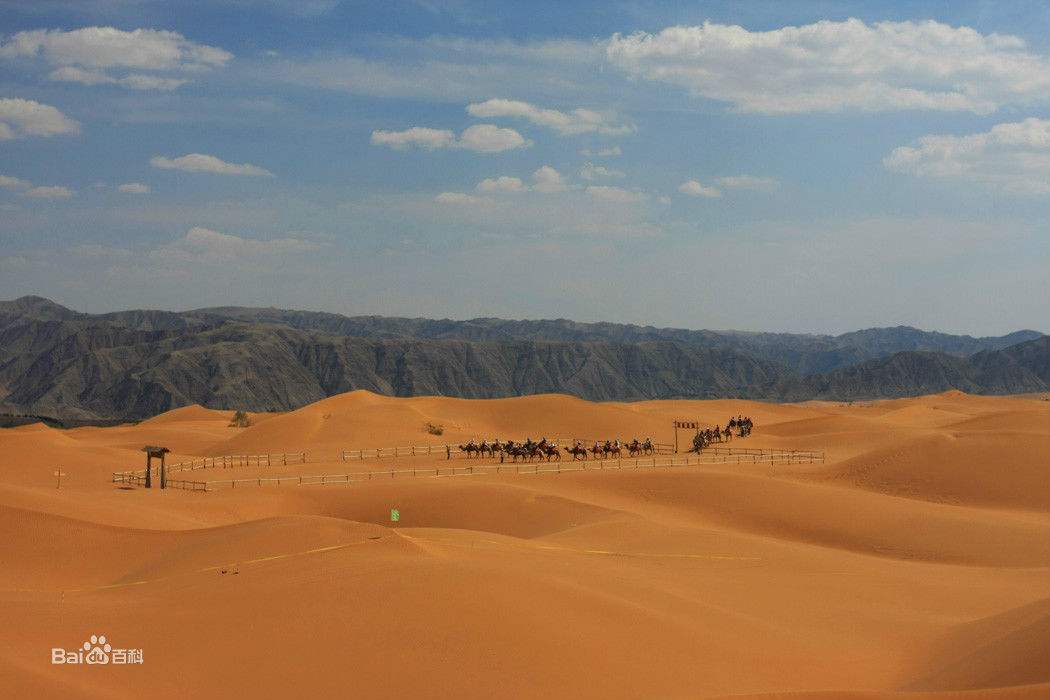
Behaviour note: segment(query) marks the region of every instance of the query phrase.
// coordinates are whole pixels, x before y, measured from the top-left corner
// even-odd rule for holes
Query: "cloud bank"
[[[172,90],[187,82],[189,78],[174,78],[130,71],[144,71],[193,73],[224,66],[233,55],[220,48],[193,42],[176,32],[150,29],[123,30],[112,27],[92,26],[69,31],[57,30],[34,30],[17,32],[0,46],[0,58],[36,58],[56,67],[48,76],[51,80],[80,83],[85,85],[116,84],[137,90]]]
[[[934,21],[879,22],[870,25],[855,18],[761,31],[710,22],[697,26],[673,26],[656,33],[614,34],[605,46],[608,60],[631,77],[678,86],[696,95],[729,103],[742,112],[777,114],[812,112],[930,110],[988,113],[1006,105],[1046,100],[1050,89],[1050,58],[1031,51],[1020,37],[998,34],[982,34],[969,27],[954,27]]]
[[[1019,122],[1003,123],[993,126],[989,131],[964,136],[942,135],[928,135],[917,140],[914,145],[897,147],[883,161],[886,168],[892,171],[923,177],[974,182],[1021,194],[1050,194],[1050,120],[1029,118]]]

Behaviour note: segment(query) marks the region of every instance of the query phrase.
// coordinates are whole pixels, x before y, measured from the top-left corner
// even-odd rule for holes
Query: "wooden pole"
[[[145,488],[152,488],[151,469],[151,455],[147,453],[146,467],[145,478]]]

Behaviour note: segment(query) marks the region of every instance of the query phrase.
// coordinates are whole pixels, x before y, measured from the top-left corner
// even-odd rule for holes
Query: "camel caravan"
[[[557,444],[544,437],[537,442],[528,437],[524,442],[516,442],[512,440],[501,442],[497,439],[490,443],[485,441],[476,442],[472,440],[468,443],[457,445],[469,458],[499,458],[502,463],[507,457],[514,461],[531,461],[535,460],[560,461],[562,450],[571,455],[574,460],[586,460],[591,453],[595,459],[622,457],[624,453],[631,457],[654,454],[655,448],[650,437],[641,442],[637,438],[625,443],[618,439],[597,441],[590,447],[583,446],[582,441],[576,440],[572,446],[559,448]]]
[[[524,442],[516,443],[511,439],[501,443],[498,439],[487,444],[483,439],[479,444],[472,441],[458,446],[461,451],[466,453],[468,457],[491,458],[499,457],[501,462],[507,457],[515,460],[530,461],[536,459],[544,459],[548,461],[553,459],[560,460],[561,456],[559,447],[553,442],[544,438],[537,442],[528,437]]]
[[[635,438],[628,442],[618,439],[597,440],[589,447],[577,439],[571,446],[559,447],[557,443],[545,437],[538,441],[528,438],[522,442],[494,440],[490,442],[473,440],[457,447],[470,458],[498,458],[502,462],[508,458],[512,461],[531,461],[536,460],[561,461],[563,451],[572,456],[573,460],[601,459],[648,456],[657,451],[651,438],[647,437],[643,440]],[[750,435],[754,423],[750,417],[738,416],[730,418],[724,430],[717,426],[696,431],[691,452],[699,452],[713,443],[729,442],[734,436],[744,438]]]
[[[753,422],[750,417],[738,416],[729,419],[723,431],[717,425],[712,428],[698,430],[693,440],[693,447],[688,451],[700,453],[705,448],[716,442],[728,442],[732,440],[735,429],[738,438],[745,438],[750,435],[753,427]]]
[[[571,447],[564,448],[576,460],[580,459],[587,460],[588,451],[595,459],[605,459],[613,457],[621,457],[625,450],[629,457],[635,457],[654,454],[655,448],[651,439],[647,437],[644,441],[640,441],[636,438],[624,444],[618,439],[601,442],[597,441],[589,448],[584,447],[579,440]]]

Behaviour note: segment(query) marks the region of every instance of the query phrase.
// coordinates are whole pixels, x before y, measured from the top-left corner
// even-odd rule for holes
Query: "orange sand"
[[[480,401],[437,398],[392,399],[355,391],[286,414],[255,416],[252,428],[229,428],[230,413],[189,406],[132,426],[57,430],[38,425],[0,431],[0,688],[4,697],[123,698],[208,697],[703,698],[1050,698],[1050,402],[1031,397],[977,397],[954,393],[897,401],[784,405],[741,401],[592,403],[559,395]],[[197,456],[306,450],[309,464],[184,473],[175,478],[207,479],[279,474],[317,474],[376,468],[376,462],[342,463],[339,450],[529,436],[673,440],[669,421],[680,417],[714,423],[743,412],[756,420],[756,434],[731,446],[824,450],[824,465],[731,464],[658,470],[397,479],[345,486],[255,486],[205,493],[118,488],[109,473],[141,467],[143,444],[167,445],[173,462]],[[51,647],[78,648],[91,634],[105,634],[116,647],[143,648],[142,666],[52,666]],[[444,464],[443,458],[382,459],[381,469]],[[426,434],[427,422],[446,427],[441,438]],[[67,474],[59,490],[51,473],[59,467]]]

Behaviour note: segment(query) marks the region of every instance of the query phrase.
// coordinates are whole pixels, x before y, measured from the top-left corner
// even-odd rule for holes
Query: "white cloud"
[[[616,145],[611,147],[598,149],[581,149],[580,154],[586,157],[617,157],[622,155],[622,150],[620,146]]]
[[[405,150],[411,147],[416,147],[431,150],[450,147],[455,143],[455,134],[450,130],[437,129],[422,127],[414,127],[401,131],[376,130],[371,133],[371,144],[388,146],[397,150]]]
[[[142,183],[133,182],[131,183],[125,183],[118,186],[117,190],[122,193],[135,194],[148,194],[151,192],[151,188],[147,185]]]
[[[551,129],[562,135],[573,135],[585,133],[597,133],[605,135],[623,135],[635,131],[633,126],[616,123],[616,115],[580,108],[567,112],[551,109],[541,108],[524,101],[501,99],[491,99],[483,102],[469,104],[466,111],[472,116],[480,118],[494,118],[507,117],[524,119],[536,125]]]
[[[507,176],[500,176],[495,178],[488,178],[481,181],[477,184],[476,189],[481,192],[520,192],[528,190],[520,178]]]
[[[116,84],[133,89],[144,90],[157,90],[168,91],[173,90],[188,82],[187,79],[170,78],[143,74],[130,74],[121,78],[116,78],[101,71],[84,69],[73,66],[64,66],[54,70],[48,75],[48,79],[55,81],[80,83],[86,85],[109,84]]]
[[[672,201],[671,197],[666,195],[662,195],[657,198],[657,201],[661,204],[666,205],[670,205]]]
[[[150,252],[150,256],[157,261],[214,263],[227,262],[239,262],[246,259],[277,258],[288,255],[294,255],[317,251],[322,247],[315,242],[293,237],[262,240],[225,233],[202,227],[193,227],[180,239]]]
[[[706,186],[695,180],[690,180],[683,183],[679,186],[678,191],[689,196],[711,198],[717,198],[722,196],[722,192],[718,188]]]
[[[769,192],[779,187],[779,181],[774,178],[753,176],[749,175],[718,177],[717,182],[724,187],[730,189],[743,189]]]
[[[23,196],[32,198],[45,199],[67,199],[73,196],[74,192],[68,188],[63,186],[38,186],[30,189],[23,193]]]
[[[592,180],[600,178],[621,178],[625,177],[625,173],[618,170],[608,168],[588,162],[581,169],[579,173],[582,178],[588,180]]]
[[[0,141],[10,139],[29,136],[37,136],[46,137],[58,135],[70,135],[79,133],[80,125],[52,106],[25,99],[13,98],[0,98]]]
[[[23,56],[40,56],[53,65],[77,65],[95,68],[120,67],[157,70],[168,70],[182,68],[196,70],[223,66],[233,56],[225,50],[189,41],[177,32],[142,29],[125,31],[114,28],[97,26],[68,31],[56,30],[38,30],[18,32],[0,46],[0,56],[8,57]]]
[[[531,191],[546,194],[552,194],[566,191],[570,188],[562,175],[555,169],[547,164],[534,171],[531,177],[532,185],[527,185],[521,178],[508,176],[501,176],[480,181],[476,187],[476,191],[489,193],[496,192],[510,192],[517,193]]]
[[[488,200],[465,193],[457,192],[442,192],[434,197],[434,201],[442,204],[461,205],[477,205],[485,203]]]
[[[151,158],[150,163],[153,167],[164,169],[171,169],[192,172],[206,172],[226,175],[249,176],[274,176],[271,172],[262,167],[246,163],[242,164],[228,163],[212,155],[192,153],[180,157],[172,158],[157,156]]]
[[[988,113],[1004,105],[1046,100],[1050,87],[1050,59],[1028,49],[1020,37],[1000,34],[982,34],[968,27],[954,27],[933,21],[880,22],[869,25],[855,18],[840,22],[822,21],[808,25],[753,32],[742,27],[706,22],[700,26],[671,26],[657,33],[613,34],[606,47],[607,59],[631,76],[683,87],[693,94],[730,103],[739,111],[774,114],[848,110],[887,111],[918,109]]]
[[[193,42],[176,32],[147,29],[126,31],[111,27],[95,26],[68,31],[58,30],[37,30],[17,32],[0,46],[0,58],[37,57],[57,68],[48,75],[51,80],[82,83],[86,85],[115,84],[138,90],[172,90],[187,82],[187,78],[175,78],[132,72],[120,74],[127,70],[193,73],[224,66],[233,55],[220,48]]]
[[[493,153],[530,146],[531,142],[523,138],[520,133],[512,129],[499,127],[488,124],[482,124],[469,127],[462,133],[458,142],[459,147],[478,152],[487,153]]]
[[[451,130],[415,127],[400,131],[377,130],[372,132],[370,141],[373,145],[388,146],[396,150],[406,150],[413,147],[428,150],[448,148],[458,148],[483,153],[494,153],[531,146],[533,142],[526,140],[518,131],[489,124],[472,125],[464,130],[458,139]]]
[[[497,193],[521,193],[530,191],[545,194],[552,194],[568,191],[569,187],[560,173],[548,164],[537,169],[532,175],[532,185],[526,185],[520,178],[509,176],[501,176],[480,181],[476,187],[476,191],[488,194]],[[434,202],[445,205],[452,205],[463,208],[463,211],[474,211],[483,212],[487,215],[494,215],[515,198],[498,198],[478,196],[462,192],[448,191],[440,193],[433,198]]]
[[[0,188],[7,189],[26,189],[31,187],[31,183],[16,177],[3,175],[0,175]]]
[[[989,131],[964,136],[942,135],[929,135],[918,139],[915,145],[895,148],[884,160],[884,166],[892,171],[927,177],[977,182],[1014,192],[1030,194],[1050,194],[1050,120],[1028,118],[1021,122],[1003,123],[993,126]]]
[[[565,191],[568,187],[562,175],[555,169],[548,165],[543,165],[532,174],[533,185],[533,189],[538,192],[545,193],[555,193]]]
[[[585,191],[593,197],[601,201],[619,203],[633,203],[641,201],[647,196],[644,193],[613,186],[588,186]]]

